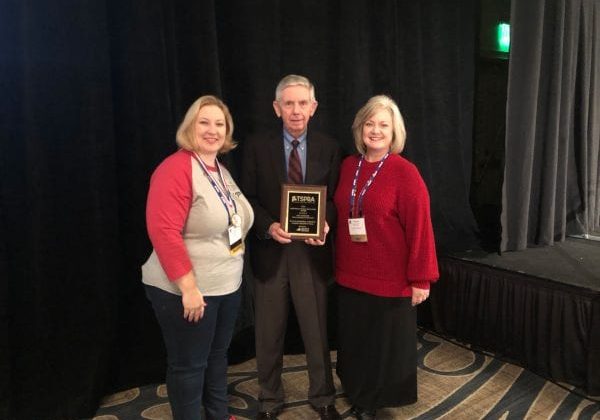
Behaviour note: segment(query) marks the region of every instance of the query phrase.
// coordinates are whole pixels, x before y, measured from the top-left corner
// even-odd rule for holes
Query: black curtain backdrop
[[[151,252],[144,221],[145,199],[150,173],[163,158],[175,150],[174,132],[190,102],[202,94],[218,94],[230,105],[236,125],[235,137],[242,143],[249,133],[277,123],[271,107],[275,85],[285,73],[305,74],[316,83],[319,108],[313,125],[336,136],[347,152],[353,151],[350,126],[356,110],[372,95],[386,92],[397,100],[405,117],[408,133],[406,156],[418,165],[431,192],[434,223],[439,249],[467,249],[475,245],[475,228],[468,202],[471,153],[475,1],[344,1],[262,2],[245,0],[188,2],[154,1],[67,1],[39,2],[8,0],[0,5],[0,277],[0,417],[20,419],[74,419],[93,415],[101,395],[120,389],[164,379],[164,352],[158,328],[140,285],[140,266]],[[252,319],[240,319],[240,326],[251,325]],[[246,296],[245,316],[251,297]]]
[[[6,257],[5,240],[6,236],[0,224],[0,280],[0,310],[0,379],[0,395],[8,396],[10,392],[11,371],[10,366],[10,342],[8,324],[9,326],[8,311],[8,297],[9,293],[8,282],[8,274]],[[0,398],[0,418],[9,418],[9,398]],[[4,220],[2,206],[2,197],[0,194],[0,220]]]
[[[503,194],[502,233],[501,250],[513,251],[536,245],[551,245],[556,240],[563,240],[567,234],[589,234],[600,226],[600,191],[598,162],[600,154],[600,63],[600,3],[596,0],[531,0],[527,1],[513,1],[511,15],[512,33],[507,105],[506,160]]]

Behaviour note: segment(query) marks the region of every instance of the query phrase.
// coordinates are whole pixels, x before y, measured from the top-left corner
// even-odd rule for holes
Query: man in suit
[[[326,233],[335,220],[335,211],[332,199],[337,183],[341,156],[339,146],[333,139],[308,128],[308,122],[317,109],[314,87],[306,77],[289,74],[281,80],[276,89],[273,105],[276,114],[282,121],[284,129],[248,138],[244,145],[241,180],[242,189],[255,211],[254,235],[251,235],[250,253],[255,283],[255,325],[258,378],[260,387],[258,419],[276,419],[283,406],[284,394],[281,379],[284,340],[290,300],[294,305],[306,353],[309,377],[308,400],[322,419],[339,419],[340,415],[334,407],[335,398],[327,336],[327,283],[332,277],[331,240],[308,239],[294,242],[280,224],[281,183],[301,183],[327,186]]]

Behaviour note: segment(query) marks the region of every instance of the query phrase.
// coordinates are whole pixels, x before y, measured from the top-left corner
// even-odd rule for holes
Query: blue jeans
[[[241,290],[228,295],[204,297],[206,305],[203,318],[197,323],[184,320],[181,297],[151,286],[146,286],[146,293],[152,305],[161,328],[167,352],[167,365],[166,384],[174,420],[200,420],[203,406],[208,420],[228,420],[227,367],[227,352],[232,336],[241,299]]]

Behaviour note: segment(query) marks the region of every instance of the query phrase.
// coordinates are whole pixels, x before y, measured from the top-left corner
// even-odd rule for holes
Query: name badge
[[[359,218],[348,218],[348,224],[349,232],[352,242],[367,242],[367,235],[365,223],[365,219],[363,217]]]
[[[241,226],[230,225],[228,228],[228,233],[230,250],[230,254],[233,255],[243,248],[242,235],[242,231]]]

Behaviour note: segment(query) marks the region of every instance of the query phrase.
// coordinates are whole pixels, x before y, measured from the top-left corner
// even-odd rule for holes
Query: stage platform
[[[482,252],[453,253],[440,256],[440,281],[433,286],[427,315],[422,316],[426,308],[420,309],[419,318],[428,328],[504,357],[549,379],[569,384],[585,394],[596,397],[600,395],[600,242],[570,238],[551,247],[531,248],[523,251],[491,254]]]

